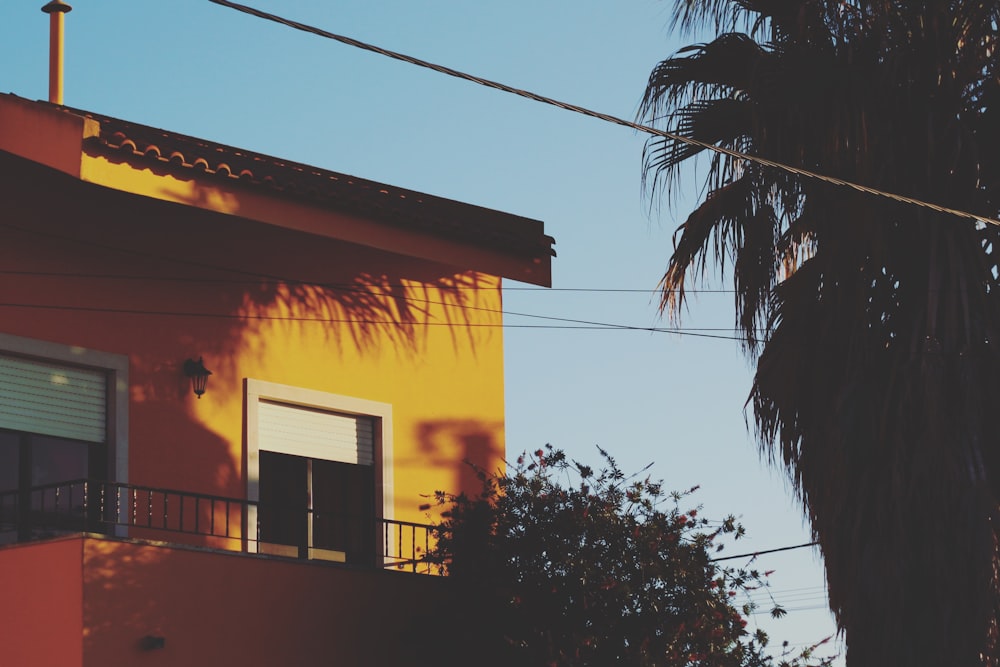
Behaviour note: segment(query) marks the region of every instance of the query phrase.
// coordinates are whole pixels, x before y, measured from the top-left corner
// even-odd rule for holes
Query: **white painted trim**
[[[128,438],[129,360],[127,355],[123,355],[0,333],[0,353],[10,353],[43,360],[60,362],[102,370],[108,374],[108,430],[107,439],[110,480],[128,484]]]
[[[129,359],[127,355],[106,352],[80,347],[0,333],[0,352],[94,368],[106,372],[108,377],[108,422],[107,445],[108,476],[111,481],[127,484],[129,479]],[[128,526],[115,525],[115,536],[128,537]]]
[[[260,400],[270,400],[313,408],[375,418],[375,487],[381,501],[381,518],[393,519],[394,510],[392,405],[390,404],[249,378],[244,379],[246,405],[245,418],[247,500],[255,504],[259,499],[259,442],[257,427],[259,422],[258,407]],[[253,538],[256,533],[257,514],[255,505],[249,505],[247,516],[248,551],[256,552],[257,548]]]

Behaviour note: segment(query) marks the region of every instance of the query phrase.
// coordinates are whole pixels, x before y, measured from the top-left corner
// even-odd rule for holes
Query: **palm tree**
[[[655,138],[646,146],[645,175],[654,195],[678,191],[683,165],[700,154],[708,163],[704,198],[680,227],[662,285],[662,308],[679,317],[688,289],[713,260],[735,287],[736,327],[757,368],[749,400],[762,453],[786,466],[824,554],[831,607],[845,636],[850,667],[897,665],[998,665],[1000,599],[1000,281],[998,277],[999,227],[845,188],[666,138]],[[993,219],[1000,213],[1000,3],[933,0],[676,0],[675,23],[688,31],[709,28],[718,36],[659,63],[650,78],[639,117],[686,137]]]

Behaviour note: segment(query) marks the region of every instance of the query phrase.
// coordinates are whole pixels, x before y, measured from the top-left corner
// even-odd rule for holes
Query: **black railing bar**
[[[403,546],[405,542],[405,539],[403,535],[404,531],[409,527],[401,527],[399,533],[400,531],[400,543],[399,552],[400,556],[404,556],[404,550]],[[411,543],[410,553],[405,555],[409,556],[409,561],[412,561],[414,556],[412,547]],[[410,527],[411,537],[414,535],[414,529]],[[415,564],[411,563],[415,571]]]
[[[404,527],[414,527],[423,529],[424,528],[436,531],[439,527],[428,524],[423,524],[415,522],[394,519],[379,517],[375,517],[375,521],[380,521]]]
[[[187,529],[171,529],[169,525],[169,495],[185,496],[210,500],[219,500],[227,503],[227,529],[224,538],[232,540],[230,520],[231,504],[248,507],[256,507],[259,502],[216,495],[132,485],[120,482],[103,481],[98,483],[101,487],[102,496],[107,493],[107,487],[114,487],[116,494],[116,501],[120,502],[121,491],[132,495],[133,506],[132,521],[123,522],[119,512],[115,518],[114,525],[137,526],[137,498],[140,490],[147,493],[147,527],[153,529],[173,530],[190,534],[197,534]],[[374,517],[372,522],[384,524],[386,539],[389,526],[396,526],[398,552],[403,550],[403,541],[402,528],[411,527],[412,551],[415,547],[416,536],[415,532],[417,528],[425,531],[425,544],[429,544],[429,532],[437,530],[437,527],[409,521]],[[92,480],[81,479],[37,486],[30,490],[37,492],[43,492],[49,490],[61,490],[81,485],[86,489]],[[153,494],[157,492],[162,493],[164,498],[164,520],[159,528],[152,525]],[[3,492],[0,497],[11,496],[17,502],[17,491]],[[352,515],[345,513],[331,513],[338,517],[351,517]],[[257,534],[258,540],[260,528],[258,519]],[[46,494],[41,494],[43,504]],[[326,516],[332,515],[327,511]]]
[[[86,478],[82,478],[31,487],[30,491],[39,491],[74,485],[82,485],[88,482],[105,486],[110,486],[119,489],[131,489],[163,494],[184,495],[193,497],[197,496],[205,500],[213,499],[219,501],[228,501],[242,503],[255,502],[239,498],[214,494],[174,489],[131,484],[130,483],[107,480],[94,480]],[[17,490],[0,492],[0,494],[17,494]]]
[[[430,571],[431,561],[421,558],[388,557],[383,566],[385,568],[405,569],[410,568],[413,572],[417,572],[418,565],[424,564],[428,566],[426,571]]]
[[[104,519],[105,523],[122,526],[129,526],[189,534],[203,534],[209,536],[223,537],[227,539],[233,539],[237,536],[232,533],[231,528],[232,524],[228,520],[232,508],[227,508],[227,529],[225,533],[203,533],[197,525],[194,529],[184,528],[182,524],[172,528],[168,517],[159,525],[153,525],[149,522],[144,526],[135,522],[135,516],[123,521],[120,513],[112,514],[113,520]],[[393,530],[397,535],[396,553],[402,553],[404,542],[403,529],[410,528],[411,535],[408,541],[411,553],[415,556],[415,548],[417,541],[416,532],[417,528],[425,529],[425,545],[429,545],[429,539],[426,534],[434,527],[417,524],[405,525],[390,519],[377,518],[372,522],[385,524],[384,534],[387,540],[389,529]],[[46,497],[42,497],[39,511],[43,512],[47,511]],[[386,556],[396,558],[388,550],[388,541],[384,541]],[[17,500],[18,499],[14,498],[13,506],[16,510]],[[169,510],[162,516],[169,517]],[[260,522],[258,518],[258,538]],[[340,516],[352,517],[346,514]]]
[[[124,490],[131,493],[134,499],[139,491],[148,492],[149,506],[152,506],[152,494],[159,493],[163,494],[165,499],[168,494],[183,496],[195,497],[205,500],[212,500],[236,504],[241,506],[254,507],[259,506],[259,501],[237,498],[226,496],[189,491],[136,485],[121,482],[109,481],[97,481],[86,479],[77,479],[64,482],[54,483],[32,487],[30,491],[39,491],[65,487],[73,485],[84,485],[93,482],[103,487],[112,486],[117,490]],[[436,526],[414,522],[380,517],[375,517],[374,521],[396,526],[424,529],[431,531],[438,530]],[[357,516],[346,513],[324,512],[328,516],[333,516],[339,518]],[[9,495],[17,498],[18,490],[0,492],[0,497]],[[311,514],[315,510],[306,510]]]

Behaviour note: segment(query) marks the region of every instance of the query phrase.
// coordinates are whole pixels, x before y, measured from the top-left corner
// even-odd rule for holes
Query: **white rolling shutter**
[[[374,423],[371,417],[332,412],[295,405],[264,400],[258,402],[258,445],[260,450],[294,455],[315,459],[365,465],[374,465]]]
[[[98,443],[106,441],[107,413],[107,384],[105,372],[62,365],[25,358],[0,356],[0,428],[15,430]]]

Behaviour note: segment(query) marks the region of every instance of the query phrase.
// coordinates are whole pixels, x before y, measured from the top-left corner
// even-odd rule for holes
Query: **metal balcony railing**
[[[433,572],[427,555],[434,542],[434,526],[377,517],[268,506],[258,502],[219,496],[106,481],[81,479],[0,493],[0,544],[33,540],[69,533],[88,532],[161,541],[218,549],[338,562],[365,567],[382,567],[421,573]]]

